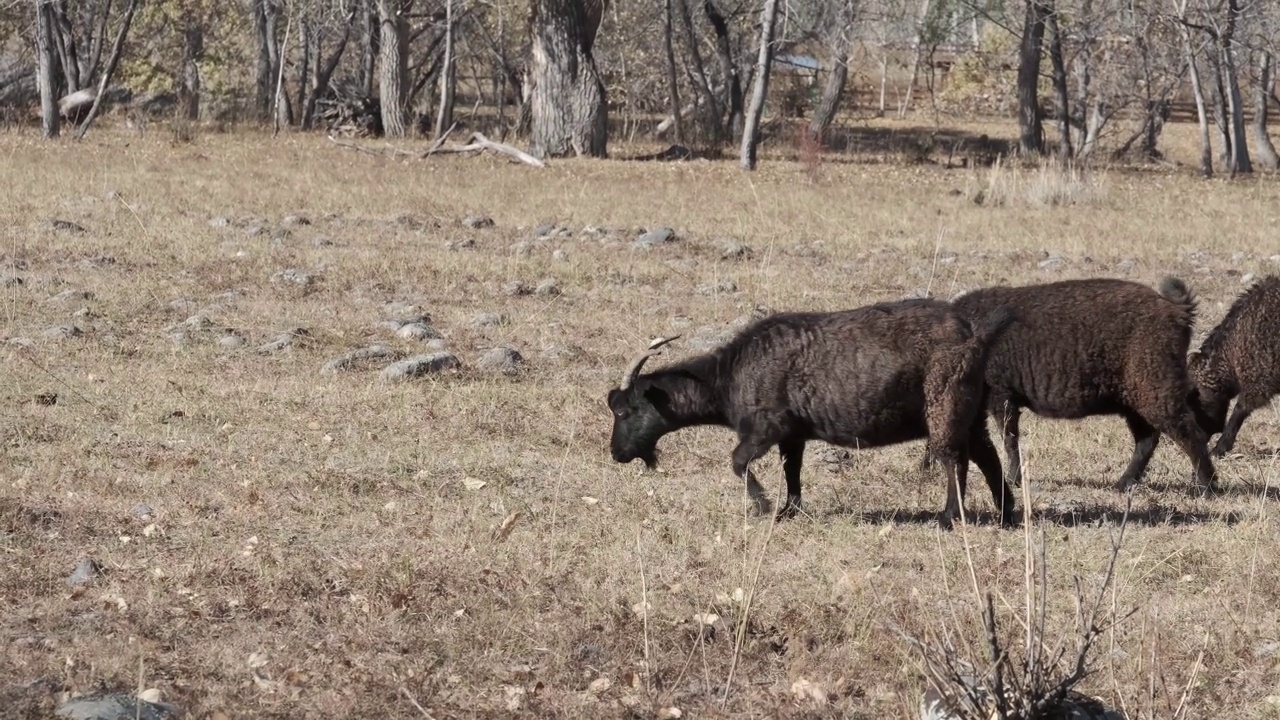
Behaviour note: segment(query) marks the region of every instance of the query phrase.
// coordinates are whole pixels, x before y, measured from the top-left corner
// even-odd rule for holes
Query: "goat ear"
[[[656,386],[649,386],[644,392],[644,398],[654,406],[661,413],[665,413],[669,406],[670,402],[669,394],[661,388]]]
[[[616,388],[609,391],[607,398],[607,402],[610,407],[611,408],[615,407],[621,399],[623,394],[621,390]]]

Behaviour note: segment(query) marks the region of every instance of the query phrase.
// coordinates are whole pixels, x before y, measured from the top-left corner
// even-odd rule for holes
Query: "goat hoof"
[[[940,530],[947,531],[953,531],[953,519],[948,515],[941,515],[938,519],[938,525]]]
[[[797,500],[788,499],[788,501],[775,517],[775,521],[780,522],[796,517],[801,510],[801,503]]]
[[[1219,459],[1225,457],[1229,452],[1231,448],[1219,444],[1214,446],[1214,447],[1210,452],[1211,457]]]
[[[1114,485],[1114,491],[1121,493],[1127,493],[1133,486],[1137,484],[1137,481],[1131,478],[1123,477]]]
[[[1013,529],[1019,527],[1022,523],[1022,518],[1020,513],[1016,510],[1010,510],[1002,511],[1000,522],[1001,527],[1008,529]]]

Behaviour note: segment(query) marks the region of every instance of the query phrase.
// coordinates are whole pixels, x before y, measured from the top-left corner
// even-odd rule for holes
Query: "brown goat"
[[[1232,449],[1242,424],[1251,413],[1267,405],[1273,396],[1280,394],[1280,277],[1270,276],[1254,284],[1235,301],[1220,324],[1213,329],[1197,351],[1189,359],[1188,364],[1202,410],[1200,422],[1208,434],[1222,433],[1211,454],[1221,457]],[[1237,400],[1228,422],[1227,410],[1233,398]]]
[[[788,498],[777,519],[793,516],[801,507],[800,473],[805,443],[814,439],[849,447],[875,447],[930,437],[947,474],[947,501],[939,522],[945,529],[960,514],[970,457],[982,471],[1005,524],[1016,522],[1013,497],[1002,480],[999,457],[987,433],[983,403],[983,367],[990,342],[1011,322],[1008,312],[999,308],[971,324],[946,303],[931,299],[882,303],[839,313],[782,313],[758,321],[722,347],[641,376],[640,368],[665,340],[658,341],[630,364],[619,387],[608,393],[608,405],[614,417],[611,444],[612,457],[623,464],[639,458],[649,467],[656,466],[656,444],[665,434],[693,425],[720,425],[736,430],[739,442],[731,457],[734,474],[746,479],[748,492],[760,512],[769,512],[770,502],[748,466],[776,444],[783,459]]]
[[[1007,478],[1011,486],[1021,484],[1019,421],[1022,407],[1044,417],[1066,419],[1117,414],[1125,419],[1136,443],[1132,456],[1116,487],[1123,491],[1142,477],[1162,433],[1170,436],[1191,460],[1200,488],[1215,490],[1215,472],[1206,447],[1207,435],[1200,425],[1186,362],[1196,302],[1181,280],[1165,278],[1158,293],[1145,285],[1117,279],[1082,279],[1019,287],[993,287],[973,291],[955,299],[953,304],[971,320],[999,307],[1011,308],[1017,319],[992,345],[986,368],[990,412],[1003,430],[1008,465]]]

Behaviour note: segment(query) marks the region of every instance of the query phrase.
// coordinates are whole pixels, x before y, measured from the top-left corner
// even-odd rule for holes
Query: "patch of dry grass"
[[[952,616],[981,642],[981,607],[967,587],[968,556],[959,534],[940,535],[930,523],[944,496],[940,473],[918,471],[919,442],[824,463],[814,447],[804,474],[809,516],[776,527],[761,557],[767,524],[744,518],[745,494],[728,469],[732,439],[724,430],[689,430],[664,440],[663,474],[615,465],[607,455],[609,419],[603,400],[629,355],[658,333],[713,333],[757,309],[835,309],[930,290],[942,296],[988,284],[1107,274],[1154,284],[1166,272],[1186,277],[1202,300],[1197,342],[1240,290],[1240,274],[1274,272],[1275,183],[1205,183],[1183,175],[1109,172],[1106,193],[1081,206],[1023,203],[983,208],[964,198],[967,172],[928,166],[769,163],[747,176],[732,161],[665,164],[570,161],[537,171],[490,158],[400,159],[353,153],[312,137],[203,134],[184,144],[163,136],[95,132],[94,142],[43,144],[24,134],[1,138],[0,275],[23,279],[4,286],[0,330],[3,358],[0,485],[0,703],[19,717],[39,717],[58,691],[147,684],[199,717],[422,717],[410,697],[437,718],[500,714],[657,717],[674,706],[688,715],[899,717],[915,710],[924,683],[919,658],[891,628],[918,634]],[[1223,497],[1192,498],[1186,458],[1163,444],[1136,499],[1110,602],[1138,612],[1110,634],[1084,689],[1140,717],[1168,717],[1186,685],[1191,717],[1268,717],[1273,711],[1280,571],[1273,559],[1276,414],[1261,412],[1241,432],[1240,456],[1221,462]],[[1073,574],[1089,589],[1100,582],[1124,500],[1109,489],[1132,449],[1120,420],[1063,422],[1024,422],[1033,516],[1046,530],[1048,626],[1071,628]],[[411,353],[421,345],[377,329],[386,301],[418,303],[468,366],[492,345],[513,344],[529,359],[529,371],[513,379],[466,371],[401,386],[382,383],[374,371],[320,374],[325,359],[377,340]],[[1016,618],[1023,579],[1023,536],[980,523],[966,529],[976,581]],[[632,250],[634,227],[675,226],[682,240],[647,252]],[[293,325],[312,333],[288,352],[262,356],[252,349]],[[99,560],[106,575],[74,591],[62,581],[83,556]],[[166,328],[203,313],[215,330],[175,346]],[[505,283],[557,279],[560,296],[505,295]],[[532,242],[530,227],[551,221],[574,229],[573,237]],[[753,248],[743,260],[722,259],[715,241],[730,236]],[[726,701],[736,626],[749,594],[751,608]],[[242,351],[217,348],[217,328],[233,328],[250,340]],[[316,274],[308,289],[270,280],[287,267]],[[471,213],[491,213],[498,227],[468,231],[457,220]],[[85,334],[65,341],[44,338],[46,328],[74,322]],[[273,240],[271,233],[291,213],[313,221]],[[980,482],[968,496],[969,513],[990,513]],[[507,324],[474,327],[477,312],[505,313]],[[771,456],[756,471],[780,484],[781,464]],[[54,217],[85,226],[83,235],[53,230]],[[91,299],[49,301],[67,289],[90,291]],[[602,226],[614,242],[583,234],[585,225]],[[149,521],[130,514],[140,502],[155,510]],[[737,292],[698,291],[731,280]]]

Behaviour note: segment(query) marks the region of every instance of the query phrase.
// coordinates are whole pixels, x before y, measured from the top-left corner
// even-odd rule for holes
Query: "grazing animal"
[[[971,320],[999,307],[1011,308],[1017,320],[993,342],[985,368],[989,411],[1003,430],[1008,466],[1006,477],[1011,485],[1021,485],[1019,422],[1022,407],[1044,417],[1066,419],[1118,414],[1124,418],[1136,442],[1132,457],[1116,486],[1123,491],[1141,479],[1162,433],[1172,438],[1192,462],[1200,489],[1215,490],[1215,471],[1207,451],[1207,436],[1201,425],[1186,361],[1196,304],[1193,294],[1177,278],[1164,278],[1158,291],[1131,281],[1096,278],[1017,287],[1000,286],[976,290],[956,298],[952,304]]]
[[[614,460],[624,463],[640,458],[650,469],[656,466],[656,444],[665,434],[693,425],[718,425],[736,430],[739,441],[731,456],[734,474],[746,479],[748,492],[761,514],[770,511],[770,501],[747,466],[777,444],[783,462],[788,498],[776,519],[791,517],[801,508],[801,466],[806,441],[815,439],[848,447],[875,447],[930,437],[947,474],[947,501],[938,523],[946,529],[960,513],[970,457],[981,469],[1005,524],[1015,523],[1013,497],[1002,481],[999,458],[986,430],[982,379],[987,347],[1012,319],[1002,308],[971,324],[946,303],[933,300],[906,300],[829,313],[783,313],[759,320],[722,347],[641,376],[641,366],[669,340],[660,339],[628,366],[619,387],[608,392],[607,403],[613,414],[611,449]]]
[[[1211,454],[1221,457],[1232,449],[1242,424],[1251,413],[1267,405],[1273,396],[1280,394],[1280,277],[1270,276],[1256,283],[1236,300],[1221,323],[1212,330],[1200,347],[1189,359],[1188,364],[1202,410],[1200,417],[1203,428],[1210,435],[1222,432]],[[1233,398],[1237,400],[1228,422],[1227,410]]]

